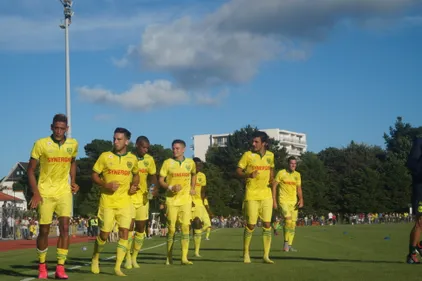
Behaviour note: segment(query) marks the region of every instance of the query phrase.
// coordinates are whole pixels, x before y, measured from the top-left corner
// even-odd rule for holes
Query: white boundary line
[[[158,244],[150,247],[144,248],[141,249],[140,252],[156,248],[163,246],[167,244],[167,242],[163,242],[165,243]],[[84,266],[89,266],[90,264],[91,263],[87,263],[87,264],[75,266],[66,269],[69,270],[74,270],[80,268]],[[19,280],[22,281],[29,281],[37,279],[38,278],[32,277],[28,278],[26,278]],[[99,259],[102,260],[110,260],[115,258],[117,256],[113,255],[104,259]],[[53,271],[49,272],[48,271],[48,276],[52,276],[56,273]],[[217,229],[212,230],[212,232],[215,232],[219,230],[219,228]],[[174,242],[177,242],[179,240],[174,240]],[[204,231],[203,234],[204,236]]]

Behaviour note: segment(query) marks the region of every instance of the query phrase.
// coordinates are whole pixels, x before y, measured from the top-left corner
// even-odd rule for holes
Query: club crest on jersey
[[[191,169],[191,165],[188,164],[185,166],[186,170],[190,171]]]
[[[271,160],[272,159],[268,158],[266,160],[268,164],[271,164]]]
[[[150,166],[149,165],[149,162],[148,161],[144,161],[145,168],[146,167]]]
[[[133,163],[131,162],[127,162],[127,167],[130,169],[132,169],[133,165]]]
[[[72,154],[73,150],[72,148],[67,148],[67,152],[70,154]]]

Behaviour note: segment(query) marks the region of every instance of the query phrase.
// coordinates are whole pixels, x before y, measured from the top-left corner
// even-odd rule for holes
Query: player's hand
[[[74,195],[75,194],[79,191],[80,188],[79,185],[74,182],[72,183],[71,184],[71,191]]]
[[[174,185],[172,189],[173,192],[175,193],[179,192],[182,188],[180,184],[176,184],[178,185]]]
[[[277,202],[275,201],[273,201],[273,209],[276,210],[277,210],[278,206],[277,207]]]
[[[195,189],[191,189],[190,191],[190,195],[196,195],[196,193]]]
[[[106,184],[106,188],[112,190],[114,192],[118,189],[120,184],[118,182],[114,181]]]
[[[249,175],[250,178],[256,178],[259,174],[259,172],[255,170],[256,171],[254,171],[250,174]]]
[[[38,207],[39,204],[43,202],[43,200],[40,194],[37,192],[38,193],[34,193],[32,198],[30,202],[29,201],[30,208],[34,209]]]
[[[139,190],[138,185],[134,185],[132,184],[129,190],[129,194],[132,195],[134,194]]]
[[[302,208],[304,205],[303,199],[302,199],[300,200],[299,200],[296,206],[298,208]]]

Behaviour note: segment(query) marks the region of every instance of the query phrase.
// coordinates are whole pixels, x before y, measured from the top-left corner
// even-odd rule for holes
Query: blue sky
[[[383,146],[383,134],[399,115],[415,126],[421,125],[422,85],[419,78],[422,62],[422,6],[416,0],[296,0],[236,0],[226,1],[186,0],[182,1],[150,0],[75,0],[73,8],[75,13],[70,29],[71,55],[72,134],[80,143],[80,156],[84,156],[83,146],[94,139],[110,139],[116,126],[126,127],[136,136],[147,135],[151,141],[168,147],[174,138],[183,138],[191,145],[194,134],[231,132],[248,124],[264,128],[278,128],[306,133],[309,150],[317,152],[329,146],[344,147],[352,140]],[[0,2],[0,70],[2,74],[0,89],[3,105],[0,123],[3,132],[1,143],[0,175],[6,175],[16,161],[27,161],[34,140],[50,135],[49,126],[54,113],[65,112],[64,73],[64,33],[58,26],[62,17],[62,8],[58,0],[16,0]]]

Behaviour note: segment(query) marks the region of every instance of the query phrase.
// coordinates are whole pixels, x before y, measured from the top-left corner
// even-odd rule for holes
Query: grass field
[[[224,280],[281,280],[285,281],[292,280],[371,280],[420,280],[421,265],[408,265],[404,262],[407,251],[407,242],[411,224],[389,224],[387,225],[345,225],[298,228],[295,240],[295,247],[300,251],[295,253],[285,253],[281,251],[283,243],[282,236],[273,236],[271,257],[275,262],[274,266],[261,263],[262,249],[261,228],[255,231],[251,247],[252,264],[242,264],[242,229],[220,229],[212,233],[209,241],[202,241],[202,258],[190,258],[195,264],[191,266],[180,266],[180,241],[175,243],[175,265],[165,266],[165,238],[156,238],[145,241],[143,249],[139,256],[141,269],[122,270],[129,275],[122,280],[133,280],[141,278],[145,280],[211,280],[215,281]],[[90,271],[89,262],[93,247],[92,243],[72,244],[67,264],[69,280],[98,280],[107,281],[122,278],[113,275],[115,244],[108,243],[102,255],[101,275],[93,275]],[[35,249],[11,251],[0,253],[0,268],[1,280],[36,280],[36,270]],[[55,261],[55,248],[50,248],[48,258],[50,271],[54,269]]]

